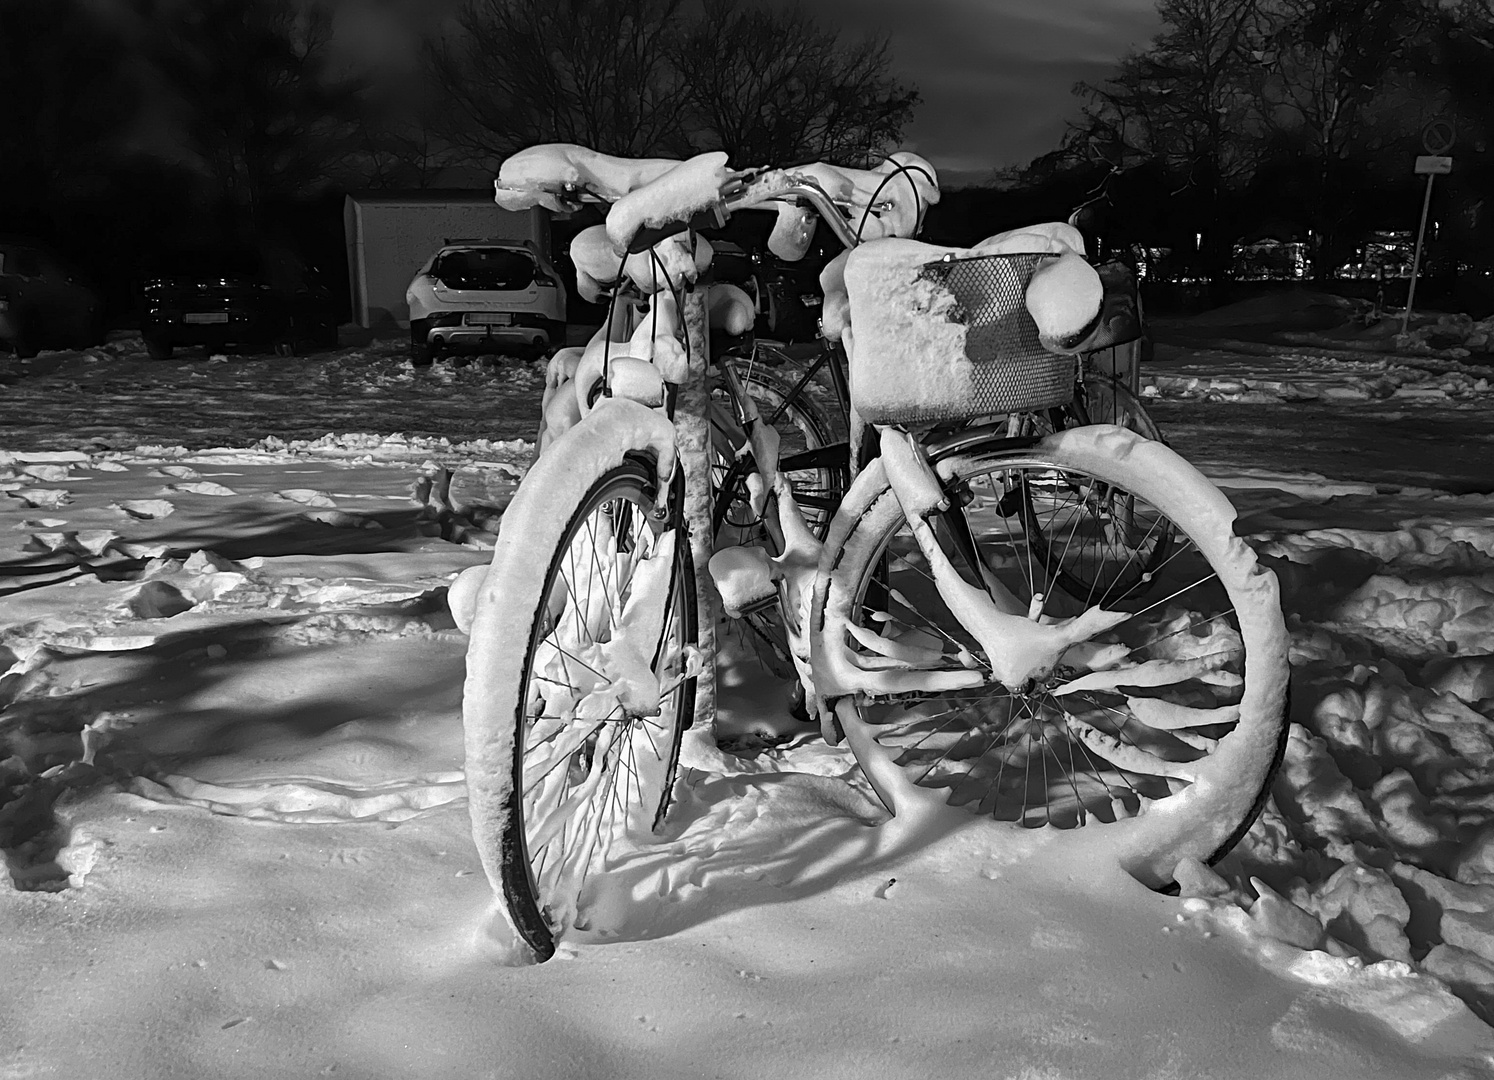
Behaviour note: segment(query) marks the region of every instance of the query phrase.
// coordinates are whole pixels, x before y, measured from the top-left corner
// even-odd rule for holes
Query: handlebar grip
[[[670,237],[689,230],[700,230],[720,227],[725,224],[726,215],[721,203],[714,203],[692,215],[688,220],[677,220],[668,222],[661,226],[641,226],[634,235],[628,246],[628,254],[637,254],[647,251],[656,244]]]

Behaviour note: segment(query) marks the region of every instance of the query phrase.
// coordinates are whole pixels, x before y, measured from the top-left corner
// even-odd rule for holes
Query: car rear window
[[[432,268],[432,274],[442,280],[459,280],[473,287],[492,289],[522,289],[533,283],[535,276],[535,263],[528,253],[510,249],[472,248],[446,252],[438,256]]]

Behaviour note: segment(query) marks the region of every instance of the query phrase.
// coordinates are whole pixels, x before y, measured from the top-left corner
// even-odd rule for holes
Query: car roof
[[[537,247],[531,241],[525,240],[452,239],[448,238],[438,252],[480,249],[496,249],[520,251],[533,255],[538,253]]]

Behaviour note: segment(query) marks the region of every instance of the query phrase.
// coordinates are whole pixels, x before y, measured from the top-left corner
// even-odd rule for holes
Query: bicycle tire
[[[1131,612],[1131,618],[1089,644],[1113,644],[1114,673],[1089,676],[1097,686],[1071,693],[1066,685],[1086,668],[1075,659],[1037,686],[1006,688],[993,683],[977,642],[942,605],[912,541],[896,497],[876,465],[846,498],[863,509],[858,520],[838,525],[830,543],[840,543],[831,573],[818,594],[816,628],[829,648],[868,653],[846,627],[926,650],[912,672],[879,681],[877,694],[858,693],[851,747],[869,778],[891,777],[896,790],[882,797],[896,813],[898,799],[929,798],[928,789],[945,789],[946,801],[1028,827],[1053,827],[1067,844],[1099,836],[1134,876],[1153,887],[1166,887],[1180,858],[1216,861],[1238,842],[1261,811],[1284,749],[1288,643],[1275,580],[1231,527],[1235,512],[1216,488],[1170,449],[1117,427],[1075,428],[1046,438],[1030,451],[1013,451],[996,440],[935,459],[937,472],[970,503],[952,521],[974,522],[984,572],[999,578],[1024,604],[1046,589],[1047,569],[1025,541],[1021,522],[1003,518],[1002,492],[1044,475],[1081,475],[1134,494],[1153,517],[1169,521],[1180,540],[1162,575],[1161,601],[1132,595],[1104,599],[1106,609]],[[928,693],[925,669],[943,673],[968,689]],[[1046,614],[1076,615],[1087,606],[1049,593]],[[942,547],[955,547],[955,527],[930,517]],[[981,582],[967,562],[950,557],[967,581]],[[1172,803],[1171,813],[1148,810],[1159,799]],[[983,478],[994,481],[988,493],[973,490]],[[1144,676],[1164,680],[1140,690]]]
[[[513,930],[539,962],[553,955],[556,940],[585,916],[589,887],[611,858],[661,826],[671,802],[683,730],[692,720],[696,687],[688,665],[697,636],[694,570],[680,513],[683,471],[675,468],[666,518],[658,518],[656,452],[624,424],[582,423],[551,447],[530,472],[504,517],[492,568],[481,592],[472,626],[463,709],[473,830],[485,870]],[[658,702],[625,700],[631,688],[646,694],[650,685],[637,666],[640,659],[657,685]]]

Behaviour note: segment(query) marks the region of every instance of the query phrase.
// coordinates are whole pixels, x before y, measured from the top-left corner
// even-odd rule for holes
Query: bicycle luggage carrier
[[[984,416],[1059,406],[1073,399],[1077,359],[1048,352],[1039,342],[1037,328],[1025,305],[1025,290],[1035,268],[1052,254],[1028,253],[928,259],[929,245],[891,240],[870,242],[851,252],[845,274],[851,312],[849,343],[851,398],[858,415],[869,422],[917,428]]]

